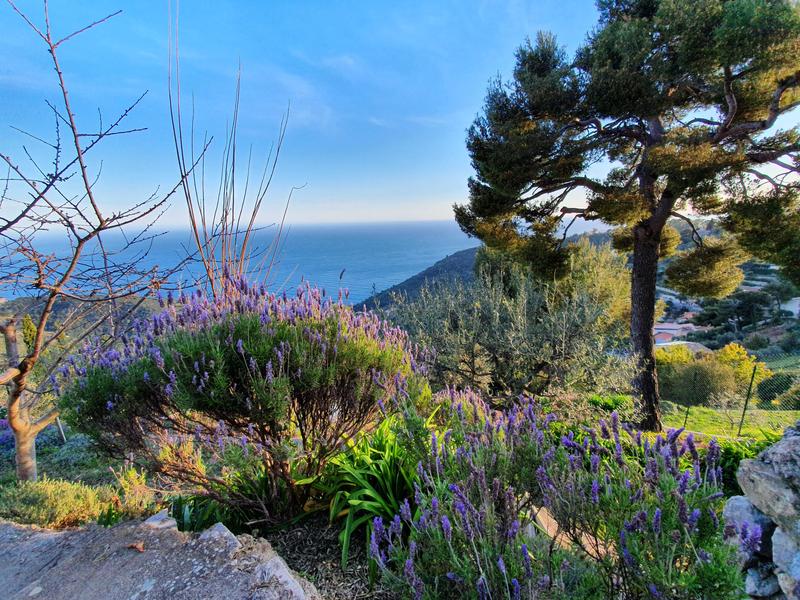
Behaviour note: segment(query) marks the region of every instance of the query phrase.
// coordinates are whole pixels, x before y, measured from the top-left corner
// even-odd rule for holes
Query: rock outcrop
[[[173,519],[163,512],[143,522],[124,523],[111,528],[95,526],[66,531],[51,531],[0,521],[0,581],[2,585],[2,597],[11,600],[34,599],[55,600],[80,598],[84,600],[160,599],[193,600],[197,599],[316,600],[320,597],[313,585],[292,572],[280,556],[275,553],[267,541],[246,535],[236,536],[219,523],[198,535],[179,532]]]
[[[724,510],[727,534],[733,543],[738,543],[743,530],[759,542],[739,551],[740,564],[746,575],[745,591],[751,598],[775,600],[800,600],[800,421],[795,426],[788,428],[781,440],[761,453],[757,458],[742,461],[737,472],[737,479],[745,495],[729,499]]]

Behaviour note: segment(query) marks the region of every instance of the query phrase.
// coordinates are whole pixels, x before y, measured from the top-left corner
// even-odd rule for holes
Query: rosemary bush
[[[269,523],[295,515],[313,495],[314,483],[332,457],[341,452],[346,443],[374,426],[384,397],[399,394],[415,398],[426,393],[426,382],[418,374],[416,355],[405,334],[368,312],[357,312],[310,287],[299,288],[296,297],[276,296],[243,280],[236,281],[231,295],[215,301],[198,292],[167,299],[163,312],[137,324],[120,347],[106,348],[88,345],[59,372],[54,382],[69,421],[111,455],[130,456],[157,472],[178,492],[200,493],[259,514],[259,519]]]

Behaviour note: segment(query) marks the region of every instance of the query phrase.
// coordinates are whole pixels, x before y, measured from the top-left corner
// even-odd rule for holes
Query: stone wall
[[[745,591],[752,599],[800,600],[800,421],[795,426],[788,428],[781,440],[761,453],[757,458],[742,461],[737,472],[737,479],[745,495],[729,498],[724,510],[727,537],[738,545],[743,536],[759,542],[748,544],[739,550],[740,563],[745,574]]]

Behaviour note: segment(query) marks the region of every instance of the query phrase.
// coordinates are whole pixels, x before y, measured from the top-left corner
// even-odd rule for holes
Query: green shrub
[[[436,350],[430,377],[436,387],[453,386],[480,390],[490,396],[515,396],[521,393],[538,394],[568,390],[582,393],[627,390],[635,370],[634,361],[627,359],[625,353],[612,351],[624,340],[629,302],[625,290],[629,277],[624,258],[608,248],[581,244],[571,248],[570,272],[566,278],[557,282],[538,279],[532,272],[491,251],[481,250],[477,256],[475,280],[467,282],[440,282],[424,287],[413,301],[397,297],[387,312],[392,321],[406,330],[416,342]]]
[[[378,420],[381,404],[400,393],[420,401],[429,392],[405,333],[367,312],[359,312],[325,297],[321,291],[302,287],[295,298],[277,297],[239,280],[228,296],[213,301],[198,294],[182,298],[148,321],[138,323],[122,347],[109,349],[89,347],[73,363],[71,379],[69,369],[61,372],[61,405],[73,426],[89,435],[105,452],[123,457],[133,453],[137,461],[167,477],[178,493],[205,494],[251,513],[252,519],[276,523],[299,513],[315,493],[314,483],[333,456]]]
[[[719,348],[723,347],[728,344],[736,341],[738,339],[733,333],[727,332],[716,337],[715,342],[716,347]]]
[[[594,394],[589,397],[589,404],[594,407],[608,412],[628,410],[633,406],[634,400],[632,396],[624,394],[608,394],[604,395],[598,394]]]
[[[800,350],[800,331],[796,330],[789,330],[780,338],[779,345],[782,350],[787,353],[791,353]]]
[[[764,408],[771,408],[794,409],[800,408],[800,402],[796,402],[789,405],[784,405],[774,406],[773,402],[780,397],[788,392],[796,383],[800,378],[789,373],[779,372],[764,380],[759,383],[757,389],[760,405]],[[794,400],[800,400],[799,397]]]
[[[656,356],[659,372],[659,382],[663,398],[668,401],[687,406],[727,404],[734,398],[744,399],[752,377],[755,385],[772,374],[763,362],[758,362],[755,356],[750,355],[744,347],[735,343],[730,343],[715,351],[694,356],[686,349],[679,350],[675,347],[668,349],[657,349]]]
[[[342,569],[346,566],[352,537],[359,531],[363,531],[368,544],[372,523],[375,517],[389,519],[400,510],[402,501],[414,494],[415,465],[405,447],[394,431],[396,425],[395,420],[390,418],[383,421],[377,429],[350,446],[348,450],[332,460],[321,485],[326,495],[330,497],[330,521],[343,519],[340,541],[342,548]]]
[[[81,483],[43,478],[36,482],[26,481],[0,487],[0,517],[21,523],[51,528],[60,528],[77,526],[97,519],[107,504],[111,502],[114,496],[114,489],[108,486],[91,487]]]
[[[223,503],[208,497],[197,495],[188,495],[173,497],[169,503],[169,513],[176,521],[179,530],[196,532],[205,530],[219,522],[223,523],[228,529],[237,534],[242,533],[253,533],[253,527],[248,527],[243,513]]]
[[[738,390],[736,373],[733,367],[714,360],[703,359],[693,361],[687,364],[676,366],[659,374],[659,381],[663,397],[667,400],[683,405],[706,405],[710,403],[716,398],[733,394]]]
[[[127,518],[139,518],[156,512],[157,506],[156,492],[147,484],[145,472],[132,467],[128,467],[117,472],[112,470],[116,480],[118,495],[114,500],[120,513]]]
[[[746,337],[743,343],[744,347],[750,350],[760,350],[765,348],[770,345],[770,339],[763,335],[757,333],[753,333]]]
[[[746,440],[722,439],[719,444],[720,448],[720,465],[722,473],[723,492],[728,496],[740,495],[743,493],[738,483],[736,476],[739,465],[742,460],[755,458],[761,452],[780,439],[780,434],[763,431],[764,438],[757,440]]]
[[[756,352],[757,357],[763,360],[764,358],[773,357],[777,356],[784,353],[784,350],[778,345],[773,344],[766,347]]]

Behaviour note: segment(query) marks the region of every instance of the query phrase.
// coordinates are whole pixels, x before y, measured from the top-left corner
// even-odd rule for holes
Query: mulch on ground
[[[331,525],[323,512],[283,529],[267,533],[266,537],[274,549],[292,569],[312,582],[325,600],[391,600],[399,597],[381,586],[379,581],[370,585],[368,562],[363,534],[358,535],[351,543],[349,560],[345,571],[341,567],[341,547],[338,540],[340,529],[339,523]]]

